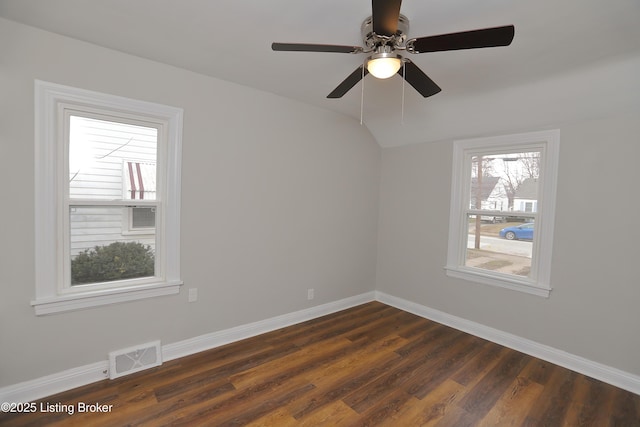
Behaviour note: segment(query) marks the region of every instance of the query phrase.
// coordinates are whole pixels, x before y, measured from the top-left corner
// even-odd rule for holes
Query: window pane
[[[468,241],[465,260],[465,266],[472,267],[520,276],[530,277],[532,254],[532,244],[534,236],[534,223],[515,222],[509,217],[492,217],[492,221],[477,221],[476,217],[468,214]]]
[[[155,208],[139,207],[133,207],[131,213],[131,229],[144,228],[150,228],[155,227]]]
[[[70,243],[71,265],[71,285],[99,283],[154,276],[155,240],[154,234],[134,237],[123,234],[123,220],[127,218],[127,207],[81,206],[71,206],[70,211]]]
[[[141,199],[154,200],[156,192],[156,170],[158,129],[154,128],[71,115],[69,119],[69,197],[102,200]]]
[[[534,152],[500,153],[490,155],[476,156],[471,157],[471,179],[469,197],[469,208],[479,210],[508,211],[533,213],[537,212],[539,167],[540,163],[540,151]]]

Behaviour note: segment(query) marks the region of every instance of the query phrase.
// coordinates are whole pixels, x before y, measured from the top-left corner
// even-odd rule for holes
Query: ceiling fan
[[[514,35],[514,26],[512,25],[408,39],[409,20],[400,13],[401,0],[372,0],[372,16],[365,19],[361,26],[361,30],[364,46],[353,46],[294,43],[272,43],[272,51],[322,52],[347,53],[358,54],[363,53],[371,55],[326,97],[328,98],[340,98],[369,73],[378,78],[383,79],[398,74],[424,97],[432,96],[441,91],[440,87],[434,82],[416,65],[409,59],[402,56],[397,52],[403,51],[414,54],[443,51],[505,46],[511,45]]]

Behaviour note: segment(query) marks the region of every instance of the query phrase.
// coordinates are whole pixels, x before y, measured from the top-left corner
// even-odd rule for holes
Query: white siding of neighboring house
[[[508,199],[503,189],[501,179],[494,187],[487,199],[482,201],[482,209],[502,211],[508,211]]]
[[[509,205],[501,178],[490,176],[484,178],[483,184],[481,206],[481,210],[502,211],[507,211]],[[477,186],[478,186],[476,177],[472,179],[470,198],[470,208],[474,208],[475,202],[475,195],[478,190]],[[482,221],[499,221],[503,218],[491,216],[482,216]]]
[[[141,163],[144,174],[146,201],[155,199],[155,170],[157,139],[157,129],[109,122],[81,117],[72,117],[70,140],[69,193],[70,198],[104,200],[131,200],[129,176],[126,162]],[[98,207],[78,206],[73,208],[70,216],[71,254],[73,256],[84,250],[98,246],[107,245],[115,241],[128,241],[135,240],[153,247],[155,242],[154,230],[148,230],[131,234],[128,225],[129,207]]]
[[[527,199],[514,199],[514,211],[531,212],[537,212],[537,200]]]
[[[537,204],[538,182],[537,178],[527,178],[520,186],[516,192],[514,199],[514,211],[525,212],[537,212]]]

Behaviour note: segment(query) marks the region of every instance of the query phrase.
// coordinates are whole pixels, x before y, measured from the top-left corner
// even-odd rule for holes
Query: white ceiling
[[[410,55],[411,59],[442,88],[442,93],[424,99],[407,84],[402,109],[402,79],[377,80],[368,75],[364,82],[364,124],[383,147],[459,136],[476,135],[495,130],[498,119],[506,124],[501,129],[522,127],[519,117],[527,115],[528,124],[543,124],[559,117],[543,114],[544,105],[563,101],[559,93],[565,90],[606,98],[617,82],[593,82],[603,77],[600,67],[640,55],[640,0],[405,0],[400,11],[410,19],[409,38],[511,24],[515,25],[515,37],[511,46],[506,47]],[[363,61],[364,55],[328,53],[275,52],[270,47],[272,41],[360,45],[360,24],[371,12],[370,0],[0,0],[0,16],[74,38],[290,98],[345,114],[360,120],[362,87],[358,85],[340,99],[326,99],[326,95]],[[588,86],[584,91],[571,86],[586,73],[593,76],[580,84]],[[574,100],[571,109],[576,110],[584,103]],[[619,86],[620,96],[624,97],[625,88]]]

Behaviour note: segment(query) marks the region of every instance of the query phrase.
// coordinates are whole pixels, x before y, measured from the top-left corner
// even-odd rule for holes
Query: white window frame
[[[448,276],[475,282],[514,290],[547,298],[551,291],[551,270],[559,148],[560,130],[543,131],[454,141],[448,251],[445,269]],[[508,274],[472,267],[465,266],[466,252],[468,237],[468,210],[471,175],[470,158],[475,155],[515,152],[540,149],[541,155],[537,212],[532,214],[536,221],[535,237],[533,241],[531,275],[527,277]],[[487,211],[482,214],[499,216],[500,212]]]
[[[35,80],[35,298],[31,303],[37,316],[164,295],[177,294],[182,284],[180,273],[180,176],[183,109],[106,94]],[[162,211],[162,222],[156,225],[160,268],[153,280],[113,282],[105,285],[69,287],[63,286],[65,264],[63,260],[69,256],[62,237],[66,226],[65,216],[61,208],[65,203],[65,187],[61,184],[68,176],[63,159],[66,147],[62,124],[65,112],[69,108],[85,111],[108,112],[118,117],[132,115],[145,118],[163,128],[165,143],[158,142],[158,179],[163,181],[163,196],[159,207]]]

